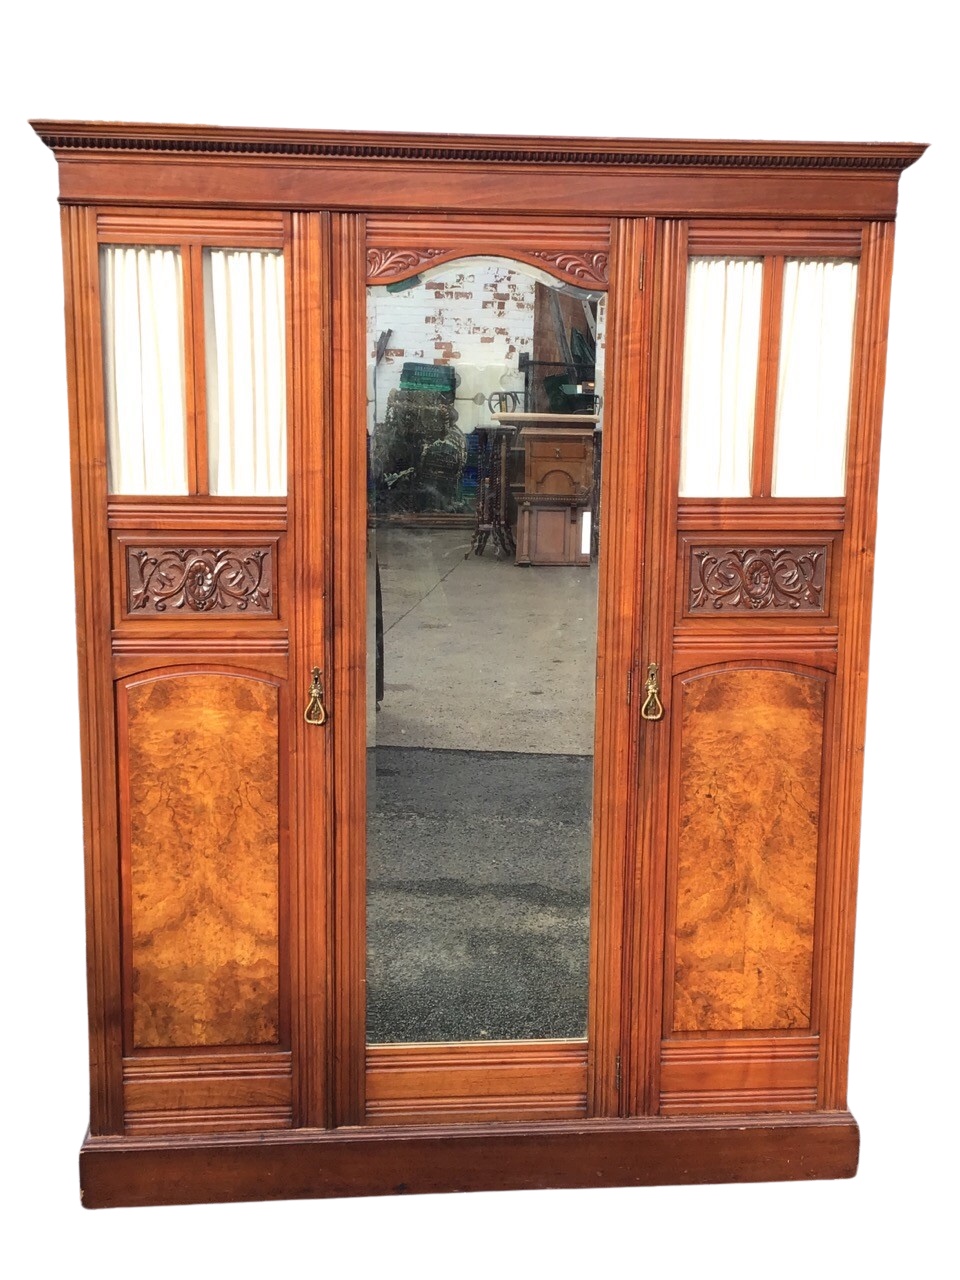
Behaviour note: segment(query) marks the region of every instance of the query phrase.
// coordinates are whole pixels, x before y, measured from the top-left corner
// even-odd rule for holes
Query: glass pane
[[[103,246],[100,250],[100,267],[106,425],[108,440],[108,489],[117,494],[182,494],[188,491],[186,440],[184,348],[182,292],[182,265],[178,249],[136,246]]]
[[[603,352],[603,296],[561,285],[546,273],[502,260],[476,259],[434,267],[427,277],[369,290],[368,779],[368,1040],[377,1043],[584,1037],[586,1033],[599,518],[600,394]]]
[[[680,495],[694,497],[737,497],[750,496],[761,310],[762,259],[692,257],[688,266],[682,404]]]
[[[846,450],[857,281],[857,262],[841,261],[787,260],[784,265],[782,329],[779,368],[773,483],[773,496],[823,497],[844,495]]]
[[[285,319],[283,257],[279,250],[205,250],[203,255],[209,478],[211,494],[251,496],[284,495],[287,488]]]

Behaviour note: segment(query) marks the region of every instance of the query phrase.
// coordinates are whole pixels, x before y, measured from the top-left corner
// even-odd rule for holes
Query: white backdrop
[[[175,0],[150,9],[104,0],[96,8],[50,3],[4,19],[7,54],[3,94],[5,262],[0,313],[4,367],[3,706],[5,1029],[4,1206],[10,1215],[3,1250],[15,1276],[326,1275],[570,1276],[591,1273],[786,1277],[884,1274],[930,1276],[948,1269],[952,1178],[957,901],[955,616],[956,326],[957,257],[952,242],[958,151],[946,86],[955,84],[942,5],[920,0],[901,10],[902,28],[867,5],[810,0],[801,14],[764,3],[664,6],[664,16],[610,0],[475,8],[472,18],[443,5],[417,11],[374,3],[330,9],[298,1],[256,13]],[[934,147],[902,180],[889,359],[868,733],[850,1099],[863,1131],[861,1172],[854,1182],[456,1196],[82,1213],[77,1202],[76,1157],[86,1121],[83,914],[71,535],[55,161],[25,124],[28,117],[175,121],[217,124],[637,136],[929,141]],[[307,31],[287,37],[298,18]]]

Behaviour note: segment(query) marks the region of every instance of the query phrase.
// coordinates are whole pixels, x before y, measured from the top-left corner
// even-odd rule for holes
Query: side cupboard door
[[[722,225],[696,221],[661,225],[656,288],[657,330],[646,521],[647,549],[640,659],[640,789],[647,802],[640,841],[640,914],[632,1016],[632,1106],[639,1112],[667,1115],[843,1109],[857,840],[856,815],[864,721],[864,686],[885,307],[882,282],[892,241],[888,224]]]
[[[303,720],[313,668],[323,669],[322,495],[318,475],[323,419],[318,409],[322,230],[319,215],[65,209],[68,317],[77,373],[73,388],[82,682],[84,702],[91,934],[92,1132],[141,1134],[277,1128],[322,1121],[323,1101],[314,1077],[323,1062],[322,1047],[306,1053],[323,967],[298,965],[295,956],[325,946],[322,894],[326,817],[321,788],[305,786],[305,776],[325,778],[325,731]],[[316,376],[293,376],[306,361]]]

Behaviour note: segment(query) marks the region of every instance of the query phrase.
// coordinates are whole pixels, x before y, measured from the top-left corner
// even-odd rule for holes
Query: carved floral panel
[[[127,545],[125,549],[126,571],[126,606],[129,615],[243,614],[274,615],[273,584],[275,545],[214,546]]]
[[[781,614],[800,613],[826,614],[827,545],[757,546],[732,546],[728,543],[689,546],[689,581],[687,611],[692,614],[707,610],[728,612]]]

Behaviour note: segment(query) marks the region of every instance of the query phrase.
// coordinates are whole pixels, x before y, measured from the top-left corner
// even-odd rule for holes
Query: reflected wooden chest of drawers
[[[520,438],[525,454],[524,489],[518,498],[517,564],[544,566],[589,564],[590,560],[590,536],[589,525],[593,504],[594,452],[594,418],[574,425],[569,415],[531,415],[530,424],[523,427]]]

